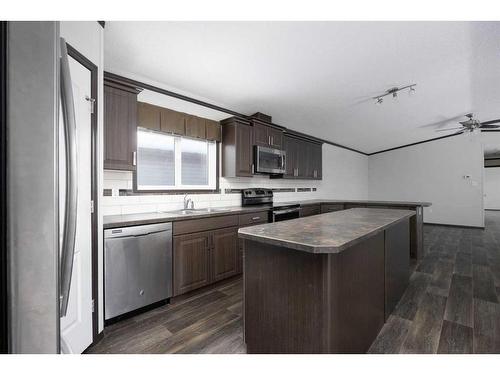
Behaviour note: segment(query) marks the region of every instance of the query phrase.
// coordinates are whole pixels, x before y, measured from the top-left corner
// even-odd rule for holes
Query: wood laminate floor
[[[424,239],[427,255],[419,264],[414,264],[409,287],[370,348],[369,353],[500,353],[500,211],[486,211],[486,226],[485,230],[427,225],[424,226]],[[104,338],[96,345],[89,349],[87,353],[245,353],[242,325],[242,278],[236,278],[210,289],[206,289],[183,298],[170,305],[166,305],[108,326],[104,331]]]

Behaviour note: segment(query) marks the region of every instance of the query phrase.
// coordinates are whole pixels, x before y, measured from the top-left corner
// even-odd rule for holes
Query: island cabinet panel
[[[304,217],[316,215],[321,213],[321,207],[318,203],[317,205],[313,205],[301,206],[300,217]]]
[[[137,100],[137,91],[125,88],[115,84],[104,84],[104,169],[127,170],[134,171],[136,166]]]
[[[236,275],[239,270],[239,253],[237,228],[226,228],[228,229],[217,230],[212,233],[211,265],[212,281],[217,281]]]
[[[236,118],[230,118],[222,122],[222,177],[251,177],[253,174],[253,129],[248,123]]]
[[[244,330],[248,353],[365,353],[384,324],[384,233],[382,232],[337,254],[315,254],[245,239],[244,250]]]
[[[409,220],[405,220],[385,230],[385,319],[387,320],[404,293],[409,283],[410,269],[410,231]]]
[[[244,330],[248,353],[328,353],[327,340],[324,332],[327,328],[326,322],[328,291],[325,287],[324,271],[326,258],[309,253],[282,248],[268,244],[245,240],[244,248]]]
[[[174,296],[182,294],[209,284],[210,282],[210,271],[209,267],[210,253],[210,233],[206,232],[179,236],[174,236],[173,247],[173,288]]]

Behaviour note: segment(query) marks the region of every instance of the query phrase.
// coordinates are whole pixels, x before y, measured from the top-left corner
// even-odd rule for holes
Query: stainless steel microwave
[[[285,174],[286,158],[286,152],[282,150],[260,146],[254,146],[254,157],[255,171],[256,173],[277,174]]]

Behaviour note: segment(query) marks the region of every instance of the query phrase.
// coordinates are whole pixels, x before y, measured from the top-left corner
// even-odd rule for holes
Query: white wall
[[[482,196],[483,162],[483,154],[480,136],[457,136],[408,147],[370,156],[369,161],[369,199],[424,201],[432,202],[432,206],[424,210],[424,221],[428,223],[434,223],[480,227],[484,226],[483,200]]]
[[[200,194],[192,195],[196,207],[237,206],[241,204],[241,195],[237,193],[226,194],[224,189],[240,189],[250,187],[285,188],[316,188],[317,192],[276,192],[274,198],[275,202],[281,202],[297,200],[336,198],[341,199],[366,199],[368,195],[368,157],[354,152],[330,145],[323,144],[323,179],[319,181],[295,180],[279,180],[266,177],[238,178],[220,178],[220,184],[221,194]],[[108,215],[147,212],[166,211],[181,208],[184,195],[137,195],[133,196],[103,197],[102,214]],[[132,172],[104,171],[104,189],[132,189]]]
[[[81,22],[71,21],[65,21],[60,23],[60,31],[61,37],[64,37],[68,43],[82,54],[98,67],[98,98],[97,102],[98,116],[98,133],[97,140],[98,158],[97,162],[98,174],[97,188],[102,196],[103,186],[103,119],[103,69],[104,65],[103,60],[103,28],[95,21],[85,21]],[[99,324],[98,331],[101,332],[104,327],[104,319],[103,280],[103,234],[102,215],[98,215],[98,273],[99,299],[98,304]],[[102,201],[98,195],[99,200],[97,203],[98,212],[102,212]]]
[[[484,189],[484,209],[493,209],[500,210],[500,168],[485,168]]]

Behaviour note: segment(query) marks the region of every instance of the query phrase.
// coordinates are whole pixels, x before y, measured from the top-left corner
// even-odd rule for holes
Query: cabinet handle
[[[256,217],[252,217],[252,220],[258,220],[261,218],[258,216]]]
[[[271,136],[271,145],[274,145],[274,138],[275,137]]]
[[[135,150],[133,153],[133,165],[136,166],[137,164],[137,153]]]
[[[255,167],[253,163],[251,165],[251,173],[254,174],[255,172]]]

